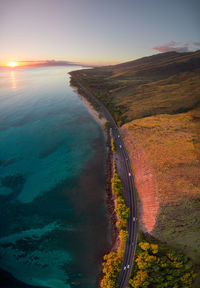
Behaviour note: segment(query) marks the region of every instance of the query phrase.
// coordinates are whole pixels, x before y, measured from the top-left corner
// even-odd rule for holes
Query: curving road
[[[119,281],[118,288],[123,288],[127,287],[132,268],[136,245],[137,223],[136,197],[136,191],[134,183],[130,161],[122,139],[117,126],[111,115],[101,102],[87,89],[82,85],[78,79],[77,80],[73,74],[73,77],[76,81],[80,88],[91,98],[99,105],[100,111],[104,116],[110,123],[110,127],[112,130],[113,137],[116,145],[117,164],[120,168],[119,174],[123,184],[124,189],[124,193],[127,199],[127,204],[130,210],[130,213],[128,221],[128,231],[129,235],[126,244],[123,263],[122,268],[120,275]]]

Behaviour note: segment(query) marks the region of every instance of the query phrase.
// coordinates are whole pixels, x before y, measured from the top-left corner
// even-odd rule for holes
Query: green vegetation
[[[113,171],[112,186],[112,191],[115,196],[115,211],[118,219],[116,225],[119,230],[120,240],[120,245],[117,250],[118,251],[113,251],[108,254],[104,256],[103,268],[103,272],[104,276],[101,282],[101,288],[116,288],[120,273],[124,254],[126,241],[128,237],[127,225],[127,221],[129,214],[129,208],[127,208],[123,196],[123,189],[121,181],[117,173],[116,164],[114,163]]]
[[[72,85],[74,87],[76,87],[78,93],[82,96],[84,96],[84,98],[86,98],[97,112],[99,112],[100,108],[99,110],[99,106],[95,100],[88,96],[88,94],[78,85],[77,84],[76,80],[73,78],[72,77],[70,81],[70,85]],[[72,75],[72,72],[71,73]]]
[[[119,230],[123,230],[126,231],[127,227],[127,221],[129,214],[129,208],[127,208],[123,197],[123,189],[121,181],[116,171],[116,167],[114,167],[114,174],[112,180],[112,190],[116,198],[116,206],[115,211],[118,217],[117,228],[118,226]],[[114,166],[116,166],[115,163]]]
[[[193,270],[192,264],[186,257],[179,253],[173,250],[169,249],[163,249],[156,243],[150,243],[146,241],[143,241],[138,244],[136,251],[135,260],[133,267],[131,279],[129,281],[130,287],[137,288],[146,288],[150,287],[157,288],[181,288],[190,288],[193,281],[196,275]]]
[[[105,130],[109,130],[110,128],[110,121],[106,121],[104,125]]]
[[[200,218],[200,201],[190,200],[187,199],[182,201],[182,203],[176,206],[165,206],[161,207],[159,216],[157,224],[155,228],[154,233],[158,239],[162,241],[166,241],[169,245],[175,249],[180,249],[188,256],[192,259],[193,263],[199,265],[200,261],[199,256],[200,258],[200,224],[199,226]]]
[[[111,134],[111,139],[112,151],[115,152],[116,152],[116,147],[115,142],[112,136],[112,131]]]

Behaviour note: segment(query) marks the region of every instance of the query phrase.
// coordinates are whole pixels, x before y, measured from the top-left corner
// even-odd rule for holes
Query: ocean
[[[100,272],[102,256],[111,244],[111,225],[107,209],[105,187],[107,149],[103,132],[100,126],[85,106],[76,92],[69,84],[69,71],[76,70],[82,68],[75,66],[68,66],[64,67],[48,67],[4,69],[0,69],[0,234],[0,287],[7,288],[37,287],[66,288],[74,287],[85,288],[92,288],[97,287],[97,279]]]

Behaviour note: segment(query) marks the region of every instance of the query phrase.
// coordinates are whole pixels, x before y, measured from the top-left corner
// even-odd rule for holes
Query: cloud
[[[77,64],[72,62],[66,61],[49,60],[39,60],[37,61],[18,61],[21,63],[21,67],[22,65],[29,66],[64,66],[73,65],[77,65]]]
[[[186,43],[180,46],[181,43],[177,42],[176,42],[172,40],[168,43],[164,44],[160,46],[156,46],[151,49],[158,51],[162,53],[174,51],[179,52],[187,52],[191,51],[189,49],[189,45],[190,44]]]
[[[200,42],[193,42],[193,45],[196,46],[200,46]]]

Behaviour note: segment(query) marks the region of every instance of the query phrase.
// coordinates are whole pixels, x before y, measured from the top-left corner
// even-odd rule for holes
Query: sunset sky
[[[164,52],[173,50],[182,51],[192,51],[200,49],[200,0],[0,0],[0,64],[10,61],[28,61],[49,60],[53,59],[92,64],[109,64],[123,62],[160,52]]]

